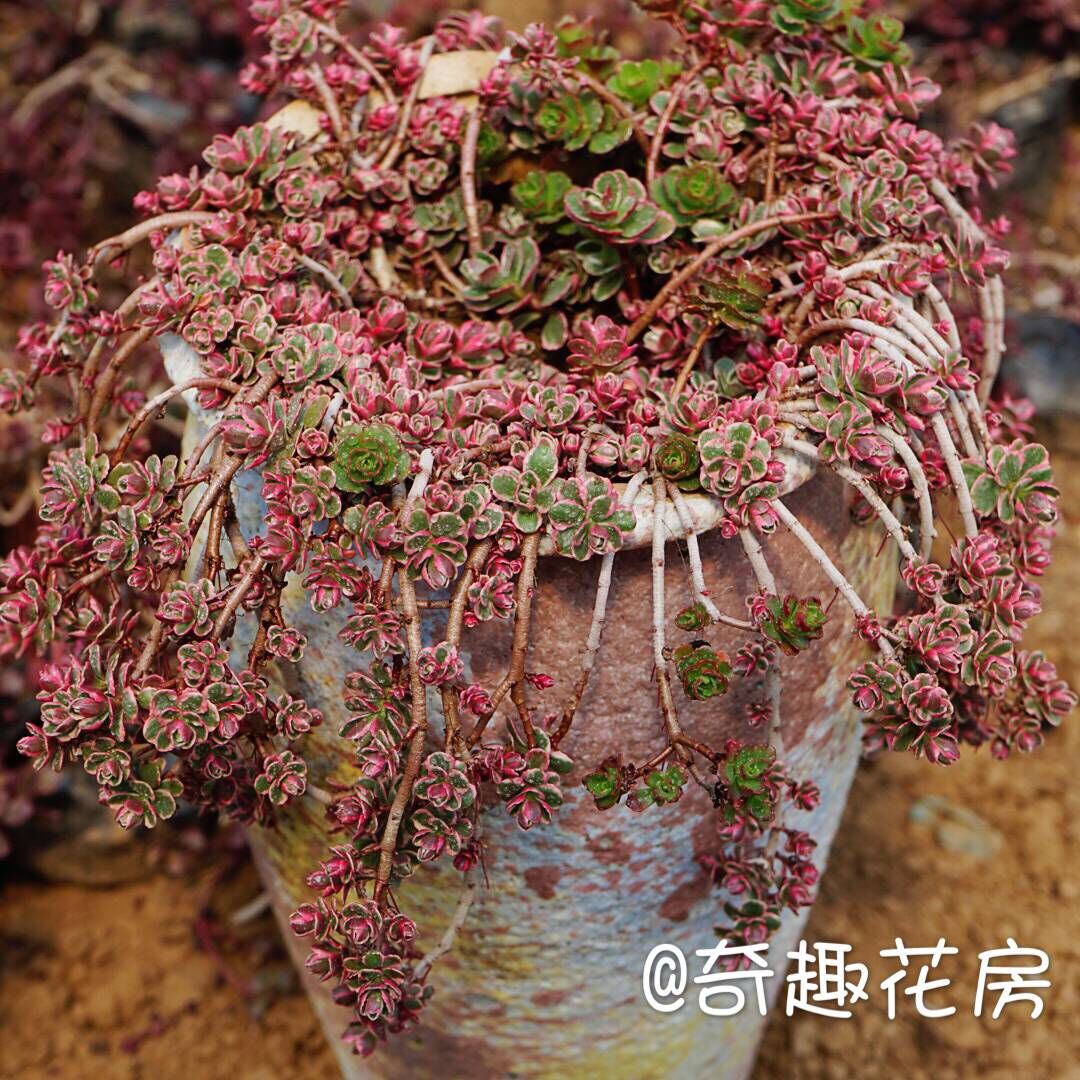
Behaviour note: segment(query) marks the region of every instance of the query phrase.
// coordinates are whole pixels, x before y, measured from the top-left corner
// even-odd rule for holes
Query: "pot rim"
[[[689,534],[701,535],[717,527],[727,517],[720,500],[702,492],[683,493],[688,521],[684,521],[671,498],[666,500],[664,515],[665,543],[685,539]],[[158,334],[157,341],[167,371],[174,384],[179,384],[201,373],[200,356],[178,334]],[[650,546],[652,542],[654,510],[654,496],[650,485],[644,484],[628,507],[635,513],[635,529],[623,542],[620,552]],[[788,495],[806,483],[817,471],[816,462],[795,451],[782,447],[774,451],[774,456],[785,464],[785,479],[778,487],[778,497]],[[218,410],[207,410],[198,405],[195,391],[187,391],[182,395],[191,415],[204,423],[213,422]],[[538,554],[545,556],[558,554],[551,535],[544,534]],[[629,482],[615,482],[614,487],[620,498],[625,492]],[[590,556],[586,563],[597,556]]]
[[[718,527],[727,515],[719,498],[701,492],[692,492],[681,495],[687,511],[686,522],[670,498],[665,501],[663,525],[666,543],[684,539],[689,535],[702,535]],[[655,500],[652,488],[645,483],[630,504],[624,504],[635,513],[635,526],[633,531],[624,541],[619,551],[633,550],[651,546],[652,542]],[[780,448],[773,455],[785,464],[785,479],[778,487],[778,497],[789,495],[810,480],[817,473],[817,463],[796,451]],[[541,542],[539,552],[541,556],[557,554],[553,539],[546,534]],[[628,482],[615,482],[614,487],[621,498],[628,486]],[[586,561],[591,561],[597,556],[591,556]]]

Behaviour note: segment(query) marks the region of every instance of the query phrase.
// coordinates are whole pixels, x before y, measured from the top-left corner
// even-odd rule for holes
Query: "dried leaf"
[[[435,97],[474,93],[496,64],[498,57],[496,52],[481,50],[464,50],[457,52],[433,55],[428,63],[423,75],[418,96],[421,101]]]
[[[298,134],[305,140],[312,139],[321,132],[321,121],[323,113],[306,101],[298,99],[291,102],[275,113],[265,122],[267,127],[285,132],[292,132]]]

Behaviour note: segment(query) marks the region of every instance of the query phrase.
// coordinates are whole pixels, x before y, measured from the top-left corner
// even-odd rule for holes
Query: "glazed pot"
[[[616,558],[606,625],[597,664],[573,726],[562,746],[576,766],[562,784],[565,801],[552,824],[524,832],[499,804],[482,816],[486,877],[453,950],[439,961],[429,980],[436,990],[419,1026],[361,1060],[340,1039],[349,1015],[303,966],[309,946],[288,929],[288,914],[313,896],[304,879],[341,837],[328,829],[324,804],[309,793],[278,812],[275,827],[249,829],[251,848],[289,950],[345,1077],[414,1080],[439,1077],[530,1078],[620,1077],[629,1080],[708,1077],[736,1080],[748,1074],[766,1021],[752,1005],[728,1019],[701,1013],[692,983],[680,1010],[661,1014],[648,1006],[641,987],[644,960],[655,945],[671,942],[686,954],[691,979],[702,970],[694,951],[715,945],[725,897],[713,889],[694,856],[717,849],[716,815],[705,792],[691,783],[681,801],[637,815],[620,806],[601,814],[581,785],[582,776],[612,752],[632,761],[645,761],[665,745],[652,663],[652,495],[646,485],[633,503],[639,526]],[[821,805],[791,822],[817,839],[816,865],[823,870],[859,757],[861,726],[843,683],[866,652],[838,601],[820,642],[795,658],[783,657],[782,736],[785,761],[792,776],[819,784]],[[305,659],[267,676],[323,712],[324,720],[302,747],[312,782],[324,791],[355,780],[352,744],[336,734],[349,716],[340,697],[344,676],[363,662],[337,635],[346,618],[341,609],[315,614],[294,574],[282,597],[285,620],[308,636]],[[599,560],[582,563],[550,554],[539,560],[527,669],[552,675],[554,687],[532,696],[536,715],[559,710],[578,675],[593,608]],[[854,525],[848,511],[849,493],[833,474],[813,473],[792,459],[784,499],[872,609],[889,611],[897,572],[895,553],[877,528]],[[721,610],[740,617],[757,587],[739,540],[726,541],[712,528],[719,518],[708,498],[689,499],[709,592]],[[443,860],[423,867],[398,890],[401,908],[418,922],[421,952],[440,940],[460,896],[461,876]],[[745,720],[745,704],[764,695],[759,680],[739,679],[721,699],[691,703],[678,690],[680,722],[690,736],[717,747],[730,737],[761,741]],[[825,575],[791,534],[779,527],[764,544],[780,593],[833,595]],[[511,622],[496,620],[466,632],[461,652],[466,678],[492,688],[503,676],[510,651]],[[684,552],[675,543],[685,530],[670,503],[665,514],[667,619],[692,601]],[[233,483],[239,525],[249,537],[262,530],[263,509],[260,474],[242,471]],[[769,997],[779,991],[787,952],[797,944],[806,916],[787,914],[769,949]],[[199,359],[179,338],[161,340],[167,368],[176,383],[189,376]],[[202,438],[213,419],[190,401],[187,450]],[[747,635],[717,627],[708,636],[732,652]],[[441,611],[427,613],[424,630],[427,644],[442,639]],[[439,696],[429,690],[427,706],[434,739],[441,735]],[[253,626],[237,627],[236,646],[246,651]]]
[[[252,849],[299,972],[347,1077],[423,1078],[448,1076],[556,1078],[611,1076],[646,1079],[707,1076],[737,1079],[749,1072],[764,1022],[754,1009],[727,1020],[700,1013],[691,985],[683,1009],[666,1015],[650,1010],[642,993],[642,966],[653,945],[670,941],[695,962],[694,950],[715,944],[723,903],[695,861],[696,853],[716,849],[716,814],[694,784],[679,803],[636,816],[621,808],[600,814],[580,784],[584,773],[613,751],[630,760],[645,760],[664,744],[652,673],[650,551],[640,547],[617,555],[608,619],[598,664],[571,733],[563,744],[576,766],[564,783],[566,802],[551,825],[524,833],[499,805],[483,816],[487,882],[477,893],[465,930],[431,976],[436,992],[420,1026],[361,1062],[339,1042],[348,1015],[302,967],[308,945],[288,931],[288,914],[312,896],[304,878],[339,838],[327,830],[324,807],[310,794],[283,811],[275,828],[251,830]],[[796,822],[817,838],[820,869],[840,820],[859,754],[860,726],[843,683],[863,650],[839,616],[815,649],[784,663],[782,737],[792,774],[819,783],[822,804]],[[335,735],[347,717],[341,702],[341,679],[359,660],[337,637],[341,619],[313,613],[297,585],[287,591],[286,617],[309,637],[306,656],[287,686],[324,712],[325,720],[304,749],[315,783],[324,789],[353,779],[351,744]],[[535,705],[555,711],[576,679],[590,619],[598,565],[551,556],[540,560],[528,670],[546,671],[556,682]],[[887,610],[896,568],[890,557],[877,557],[880,535],[851,525],[842,488],[832,477],[816,476],[790,497],[791,506],[873,606]],[[443,863],[422,869],[398,891],[401,905],[422,927],[424,949],[440,939],[460,894],[460,875]],[[702,555],[710,590],[723,611],[738,612],[755,587],[740,546],[712,532],[702,537]],[[720,704],[679,702],[685,730],[713,746],[732,736],[756,740],[743,718],[745,703],[763,691],[741,682]],[[511,626],[502,622],[467,633],[463,653],[469,678],[493,687],[504,673]],[[769,538],[769,557],[778,581],[800,592],[830,592],[822,574],[788,533]],[[670,544],[667,609],[675,612],[692,600],[674,544]],[[770,950],[771,968],[780,971],[806,920],[788,915]],[[437,696],[428,695],[434,732],[442,728]],[[639,516],[652,510],[647,491],[636,506]],[[441,638],[441,627],[427,626],[431,641]]]

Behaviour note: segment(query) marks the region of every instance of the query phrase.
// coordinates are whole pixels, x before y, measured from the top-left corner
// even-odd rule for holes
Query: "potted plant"
[[[1001,222],[982,222],[971,196],[1010,156],[1006,133],[990,127],[949,145],[915,124],[936,88],[908,71],[898,23],[832,0],[655,7],[679,41],[664,60],[626,61],[580,22],[508,37],[482,13],[451,13],[418,42],[381,27],[361,46],[335,28],[336,0],[269,0],[252,5],[271,50],[245,84],[298,97],[282,114],[213,141],[202,172],[167,177],[137,200],[146,220],[75,259],[63,254],[47,266],[46,296],[58,319],[23,333],[31,374],[4,373],[4,408],[29,408],[42,378],[67,381],[71,410],[50,424],[37,542],[8,556],[0,576],[7,647],[70,650],[42,676],[41,717],[20,746],[41,767],[76,762],[94,775],[121,825],[156,825],[183,799],[246,822],[268,889],[306,964],[314,999],[351,1075],[741,1075],[750,1065],[761,1018],[651,1013],[639,998],[644,954],[676,932],[687,948],[796,938],[854,769],[861,711],[871,747],[908,750],[947,766],[965,742],[1002,756],[1036,747],[1076,700],[1042,655],[1022,650],[1056,514],[1048,457],[1009,408],[988,401],[1002,352]],[[100,282],[148,241],[153,265],[127,298],[106,306]],[[175,407],[190,417],[180,448],[148,422]],[[408,1033],[362,1062],[389,1035]]]

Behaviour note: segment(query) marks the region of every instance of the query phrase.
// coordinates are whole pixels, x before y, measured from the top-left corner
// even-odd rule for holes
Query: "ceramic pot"
[[[723,903],[695,861],[695,853],[715,847],[715,814],[695,784],[679,803],[637,816],[621,808],[600,814],[581,786],[581,776],[610,752],[644,761],[664,744],[652,673],[650,551],[643,546],[618,554],[600,660],[564,748],[576,763],[563,785],[566,801],[551,825],[524,833],[499,805],[482,817],[488,884],[478,891],[465,929],[431,975],[436,991],[420,1025],[362,1061],[338,1041],[348,1016],[302,967],[308,944],[288,931],[288,914],[312,895],[303,880],[337,838],[326,829],[324,806],[308,795],[281,813],[276,828],[251,830],[252,848],[289,948],[346,1077],[422,1080],[439,1077],[530,1078],[618,1077],[633,1080],[709,1077],[736,1080],[749,1072],[765,1022],[753,1007],[730,1019],[701,1014],[692,984],[681,1011],[661,1015],[646,1004],[642,989],[642,965],[654,944],[679,945],[696,975],[694,951],[715,944]],[[860,725],[843,682],[864,651],[843,611],[836,611],[817,647],[783,662],[783,738],[792,773],[820,784],[822,803],[797,821],[818,840],[817,863],[821,869],[840,820],[859,754]],[[599,564],[551,556],[540,559],[528,670],[550,673],[556,686],[535,698],[537,714],[557,709],[577,676],[591,614]],[[351,779],[350,745],[335,734],[346,717],[340,699],[341,680],[358,658],[338,640],[339,619],[313,613],[297,585],[287,591],[286,617],[309,636],[306,656],[287,688],[324,711],[325,722],[304,750],[317,785]],[[872,607],[888,611],[897,566],[878,531],[851,524],[845,491],[833,476],[817,475],[788,497],[791,506]],[[422,928],[422,949],[439,940],[459,897],[460,875],[440,863],[422,869],[399,890],[401,906]],[[740,545],[711,532],[700,538],[708,588],[721,609],[740,616],[755,586]],[[725,698],[697,704],[680,700],[680,717],[686,731],[714,746],[731,736],[756,739],[744,721],[744,705],[762,689],[740,679]],[[768,558],[781,590],[831,597],[831,587],[792,536],[781,529],[767,541]],[[492,687],[504,675],[511,627],[502,622],[466,632],[463,656],[469,677]],[[674,543],[667,544],[667,610],[673,613],[691,602],[683,563]],[[788,915],[770,950],[770,967],[781,973],[806,919]],[[256,486],[237,493],[238,506],[258,518]],[[435,694],[427,703],[436,733],[442,723]],[[783,977],[779,974],[767,984],[774,995]],[[739,635],[709,635],[734,644]]]
[[[694,857],[717,847],[715,815],[704,792],[691,783],[680,802],[636,815],[621,807],[600,814],[580,783],[582,776],[611,752],[642,762],[665,742],[652,671],[651,614],[652,496],[647,485],[633,503],[639,527],[616,561],[599,659],[564,749],[576,764],[563,782],[565,801],[551,825],[523,832],[499,805],[482,817],[487,880],[475,897],[465,929],[431,975],[436,991],[420,1026],[361,1060],[339,1040],[349,1015],[303,967],[309,945],[288,930],[288,914],[313,897],[304,879],[342,835],[328,830],[324,806],[310,793],[278,812],[275,827],[249,830],[254,857],[302,981],[348,1080],[425,1080],[438,1077],[529,1078],[619,1077],[623,1080],[740,1080],[750,1069],[766,1021],[753,1006],[728,1019],[701,1013],[692,983],[681,1010],[661,1014],[648,1006],[642,988],[643,963],[655,944],[672,943],[687,955],[690,977],[701,972],[695,951],[715,945],[723,904]],[[859,757],[861,726],[843,684],[865,651],[839,601],[822,640],[796,658],[783,657],[782,740],[790,773],[820,785],[821,805],[791,821],[817,839],[816,865],[823,870]],[[302,747],[314,783],[323,790],[354,780],[352,744],[336,735],[347,718],[341,699],[342,680],[361,660],[338,636],[345,614],[313,612],[294,574],[282,595],[285,619],[309,637],[304,661],[270,677],[323,712],[325,720]],[[897,572],[895,551],[878,529],[854,525],[849,514],[850,493],[833,474],[810,474],[804,463],[792,459],[784,499],[872,609],[889,611]],[[527,670],[551,674],[556,684],[533,701],[536,715],[557,711],[578,676],[594,602],[599,560],[582,563],[549,554],[539,560]],[[709,593],[722,611],[741,617],[756,585],[739,542],[721,539],[714,504],[699,495],[690,500]],[[399,889],[400,905],[422,928],[421,950],[440,940],[460,896],[460,874],[439,861],[420,870]],[[681,724],[689,735],[716,747],[729,737],[760,741],[745,722],[745,704],[764,695],[755,680],[739,679],[725,697],[695,704],[678,695]],[[764,544],[780,593],[832,595],[830,583],[795,538],[781,527]],[[510,621],[495,621],[466,632],[462,652],[468,680],[494,687],[505,673],[512,629]],[[678,515],[669,503],[665,517],[667,610],[670,617],[692,601]],[[239,525],[249,537],[262,530],[261,476],[242,471],[233,483]],[[770,1000],[780,990],[787,952],[798,942],[805,919],[787,914],[770,947]],[[167,369],[176,383],[188,378],[199,359],[179,337],[160,339]],[[192,401],[185,446],[189,453],[213,420]],[[732,652],[746,635],[716,627],[709,637]],[[429,690],[428,713],[435,739],[442,731],[438,695]],[[443,637],[435,612],[427,614],[424,633],[430,643]],[[244,650],[254,627],[240,623],[236,644]]]

